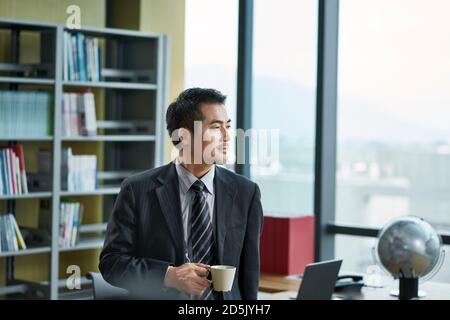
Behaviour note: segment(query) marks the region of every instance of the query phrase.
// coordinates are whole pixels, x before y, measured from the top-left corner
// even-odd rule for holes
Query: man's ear
[[[190,139],[190,135],[191,135],[189,130],[185,128],[179,128],[178,131],[179,144],[183,145],[187,145],[189,143]]]

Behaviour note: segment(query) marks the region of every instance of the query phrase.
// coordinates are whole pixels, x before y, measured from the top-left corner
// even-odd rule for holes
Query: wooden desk
[[[259,290],[263,292],[270,293],[275,293],[289,291],[298,291],[301,281],[302,280],[296,280],[288,279],[287,276],[270,274],[265,273],[261,273],[260,277]]]
[[[289,300],[297,295],[301,280],[297,280],[289,279],[285,276],[268,274],[261,274],[260,279],[259,291],[266,293],[272,293],[264,299],[273,300]],[[384,277],[382,282],[384,286],[381,288],[363,287],[360,293],[353,294],[335,293],[333,296],[334,299],[375,300],[398,300],[398,298],[390,295],[391,289],[398,289],[398,280],[396,281],[388,277]],[[419,285],[419,290],[423,290],[427,293],[426,297],[419,299],[430,300],[450,300],[450,284],[434,282],[427,282]]]

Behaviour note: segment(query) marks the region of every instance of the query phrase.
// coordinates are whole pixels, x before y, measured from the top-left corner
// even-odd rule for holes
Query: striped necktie
[[[203,191],[205,187],[202,181],[198,180],[190,187],[194,192],[194,196],[192,204],[191,215],[191,227],[190,240],[192,251],[193,262],[206,264],[208,265],[212,265],[214,261],[214,246],[213,231],[211,217],[205,195]],[[213,300],[214,296],[212,288],[207,288],[198,299],[203,300]]]

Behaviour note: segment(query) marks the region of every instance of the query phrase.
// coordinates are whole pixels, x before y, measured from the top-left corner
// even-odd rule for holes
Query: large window
[[[194,87],[214,88],[227,95],[227,108],[234,128],[236,124],[236,100],[237,78],[237,54],[238,32],[238,0],[186,0],[185,57],[185,88]],[[230,163],[234,158],[234,142],[230,147]]]
[[[450,79],[450,26],[446,16],[450,9],[450,2],[445,0],[422,1],[418,0],[340,0],[339,48],[338,149],[336,203],[336,222],[367,225],[379,227],[395,217],[408,214],[423,217],[441,230],[450,230],[450,95],[449,91]],[[337,236],[336,241],[336,255],[344,258],[346,270],[363,270],[371,262],[370,251],[373,241],[355,241],[355,237]],[[450,259],[438,275],[438,279],[450,279]]]
[[[296,215],[313,214],[315,109],[317,54],[317,26],[318,4],[316,0],[258,0],[254,2],[252,117],[252,127],[260,132],[259,139],[265,134],[258,130],[266,130],[269,135],[272,129],[278,130],[279,142],[278,159],[273,161],[264,161],[268,158],[261,159],[259,151],[254,149],[251,158],[258,162],[251,166],[251,177],[261,188],[264,212],[274,215]],[[275,140],[266,140],[272,142],[268,149],[274,146]],[[257,147],[264,147],[264,143],[259,143]],[[271,154],[269,150],[261,154]],[[254,156],[258,151],[258,157]]]

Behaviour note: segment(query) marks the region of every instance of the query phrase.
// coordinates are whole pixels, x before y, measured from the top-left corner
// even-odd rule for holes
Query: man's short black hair
[[[203,115],[201,111],[201,106],[204,104],[225,104],[226,96],[217,90],[208,88],[190,88],[185,90],[178,96],[176,100],[169,105],[166,114],[166,119],[167,129],[170,136],[172,138],[172,133],[179,128],[188,128],[193,134],[194,130],[194,121],[203,121]],[[177,145],[179,141],[175,136],[172,140],[174,145]]]

